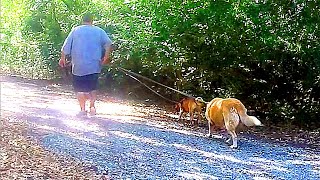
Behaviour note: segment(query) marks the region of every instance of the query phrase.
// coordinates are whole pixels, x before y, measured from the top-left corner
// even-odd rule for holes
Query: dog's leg
[[[194,120],[194,115],[193,111],[190,111],[190,123],[191,125],[195,125]]]
[[[201,111],[199,111],[198,114],[198,116],[196,120],[197,124],[198,127],[200,125],[198,124],[202,122],[202,120]]]
[[[194,119],[194,123],[196,127],[199,127],[199,122],[198,117]]]
[[[179,114],[178,122],[180,122],[181,118],[182,118],[183,110],[181,108]]]
[[[209,114],[209,108],[210,108],[208,105],[206,112],[205,113],[205,117],[207,121],[208,125],[208,134],[206,136],[209,138],[211,138],[211,124],[210,120],[211,122]]]
[[[233,110],[235,109],[231,109],[224,112],[223,115],[225,122],[225,126],[228,132],[231,136],[232,142],[231,148],[237,148],[237,136],[235,130],[239,123],[239,118],[235,118],[238,117],[235,115],[237,115]],[[229,141],[231,140],[227,140],[227,142]]]
[[[212,133],[211,128],[212,128],[211,125],[210,119],[208,119],[208,132],[207,137],[210,138],[212,137],[211,131]]]
[[[231,137],[227,138],[226,142],[229,144],[231,143],[232,137],[230,136]]]
[[[237,148],[237,136],[235,132],[233,131],[228,131],[231,136],[232,140],[232,145],[229,147],[233,148]]]

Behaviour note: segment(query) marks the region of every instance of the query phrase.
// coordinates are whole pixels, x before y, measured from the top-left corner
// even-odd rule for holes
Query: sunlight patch
[[[79,113],[80,108],[78,106],[78,102],[77,104],[76,100],[64,100],[66,101],[60,100],[55,100],[57,101],[53,101],[52,105],[54,108],[55,109],[62,113],[64,113],[70,115],[75,115],[78,111]]]
[[[106,143],[101,142],[85,137],[82,132],[80,133],[76,133],[59,129],[57,129],[57,128],[45,125],[39,125],[35,124],[35,127],[38,129],[47,130],[52,131],[57,133],[66,135],[70,136],[70,137],[78,140],[87,142],[92,143],[98,144],[105,145]],[[102,136],[102,135],[106,137],[109,134],[105,133],[99,132],[98,133],[94,133],[94,134]]]
[[[172,145],[176,147],[177,148],[182,149],[186,151],[191,151],[196,152],[203,155],[203,156],[207,157],[211,158],[209,157],[220,159],[226,160],[237,163],[252,164],[252,163],[247,162],[237,159],[234,157],[233,156],[221,155],[215,153],[203,151],[198,149],[193,148],[189,146],[187,146],[180,144],[174,144]]]
[[[69,127],[75,129],[82,131],[98,131],[100,130],[97,124],[92,124],[86,123],[82,121],[74,120],[63,120],[63,123]]]
[[[123,115],[134,114],[134,108],[131,106],[125,105],[114,103],[107,103],[97,102],[97,107],[101,113],[102,112],[104,114],[119,114]]]
[[[263,158],[253,157],[255,158],[251,158],[248,160],[252,161],[257,162],[263,166],[268,165],[278,166],[282,166],[282,163],[277,162],[274,160],[270,160]]]
[[[42,119],[46,119],[47,120],[57,118],[55,116],[49,115],[39,115],[35,116],[38,117]]]
[[[205,179],[203,178],[208,179],[219,179],[216,177],[208,174],[202,173],[193,172],[191,173],[186,172],[182,172],[177,175],[184,177],[182,178],[191,179],[198,179],[196,180]]]
[[[168,129],[168,131],[170,131],[182,134],[189,135],[199,136],[203,136],[202,133],[192,132],[188,130],[173,129]]]
[[[313,161],[303,160],[305,161],[299,160],[288,160],[288,162],[293,164],[300,165],[309,165],[320,166],[320,161]]]
[[[93,140],[92,139],[81,136],[79,134],[71,133],[73,134],[69,133],[67,134],[69,135],[75,139],[82,141],[83,141],[96,144],[105,145],[106,143],[101,142]]]
[[[264,173],[262,172],[261,171],[257,169],[253,170],[249,169],[251,170],[243,169],[241,170],[244,172],[249,173],[253,175],[260,175]]]
[[[316,174],[320,175],[320,167],[319,170],[315,169],[316,170],[312,170],[310,171]]]
[[[65,131],[60,131],[60,133],[70,136],[71,138],[86,142],[97,144],[104,145],[107,143],[105,143],[91,139],[86,137],[81,133],[77,133]]]
[[[112,131],[114,132],[110,132],[120,137],[129,139],[141,142],[148,144],[151,144],[157,146],[164,146],[164,144],[153,139],[144,137],[139,137],[132,134],[119,131]]]
[[[263,177],[253,177],[254,180],[272,180],[274,179]]]
[[[45,125],[36,125],[36,128],[43,129],[44,130],[55,131],[57,130],[53,127]]]
[[[290,172],[290,170],[282,166],[286,165],[285,164],[281,162],[277,162],[276,160],[270,160],[262,158],[258,158],[257,157],[253,158],[248,159],[254,164],[257,166],[262,167],[260,168],[274,170],[285,172]]]
[[[138,124],[140,123],[136,121],[139,120],[141,120],[141,118],[137,117],[122,115],[108,115],[106,116],[100,116],[98,117],[108,118],[108,121],[110,118],[110,120],[119,122],[120,123]]]

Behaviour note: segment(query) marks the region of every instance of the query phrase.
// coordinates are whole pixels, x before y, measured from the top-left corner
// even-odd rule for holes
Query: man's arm
[[[62,50],[61,55],[59,62],[60,67],[65,67],[66,63],[66,56]]]
[[[72,37],[73,29],[69,34],[65,40],[63,45],[61,49],[61,55],[60,59],[59,64],[61,67],[65,67],[66,63],[66,56],[67,54],[71,54],[72,42]]]
[[[103,59],[102,57],[101,64],[104,65],[110,63],[110,57],[111,49],[111,45],[107,44],[104,46],[105,52]]]
[[[110,63],[110,55],[112,48],[111,49],[112,43],[111,39],[110,39],[105,31],[101,29],[102,37],[102,44],[105,51],[104,56],[101,60],[101,63],[102,65]]]

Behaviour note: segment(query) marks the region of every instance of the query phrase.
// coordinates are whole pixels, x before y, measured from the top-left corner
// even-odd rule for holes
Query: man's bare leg
[[[95,102],[97,98],[97,92],[98,91],[94,90],[90,92],[90,113],[91,115],[95,115],[96,113]]]
[[[77,92],[76,95],[80,106],[81,112],[85,112],[85,105],[86,101],[87,97],[86,99],[86,94],[82,92]]]

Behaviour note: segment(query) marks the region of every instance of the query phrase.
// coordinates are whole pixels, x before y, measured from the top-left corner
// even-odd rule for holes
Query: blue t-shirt
[[[82,76],[90,74],[99,73],[101,72],[101,60],[103,56],[102,53],[106,47],[111,47],[112,42],[104,30],[96,26],[90,25],[81,25],[74,28],[69,34],[64,43],[62,47],[62,51],[67,55],[71,54],[72,60],[72,73],[78,76]]]

